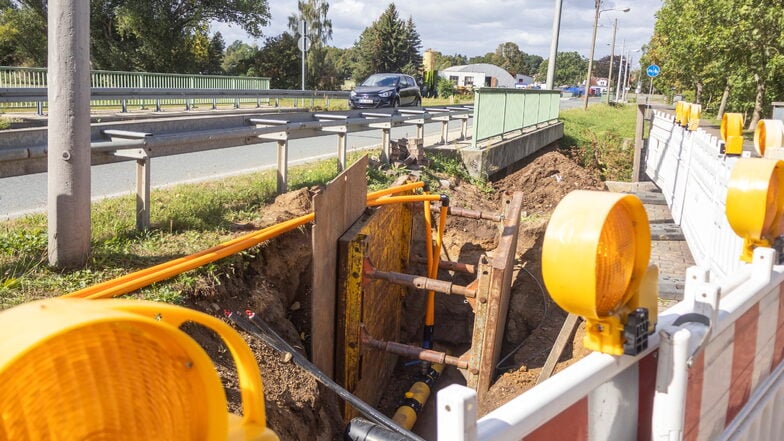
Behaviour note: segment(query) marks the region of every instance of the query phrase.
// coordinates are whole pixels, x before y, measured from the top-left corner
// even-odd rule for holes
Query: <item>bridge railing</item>
[[[473,132],[473,147],[476,147],[478,142],[509,133],[516,132],[535,127],[558,119],[560,106],[560,92],[547,90],[516,89],[500,88],[480,88],[475,91],[474,104],[475,110]]]
[[[205,75],[173,74],[93,70],[90,75],[92,88],[135,89],[201,89],[224,90],[245,90],[249,91],[270,89],[270,77],[244,77]],[[1,108],[14,109],[37,108],[40,114],[46,106],[47,68],[10,67],[0,66],[0,89],[11,88],[43,88],[44,96],[36,95],[29,101],[4,101]],[[230,104],[238,107],[243,103],[258,103],[258,97],[217,98],[209,97],[173,99],[148,99],[126,95],[116,99],[93,99],[90,106],[101,107],[118,107],[137,106],[143,108],[154,105],[159,110],[161,106],[172,105],[184,105],[188,107],[196,105],[215,105]]]

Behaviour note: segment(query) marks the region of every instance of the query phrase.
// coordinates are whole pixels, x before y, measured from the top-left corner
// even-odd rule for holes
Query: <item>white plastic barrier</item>
[[[773,266],[774,250],[761,248],[755,251],[754,261],[733,272],[731,280],[722,286],[708,282],[708,273],[694,266],[687,274],[686,299],[660,315],[656,333],[651,336],[649,350],[636,357],[593,353],[477,421],[470,416],[476,412],[475,394],[469,389],[455,385],[438,392],[438,441],[502,440],[713,440],[720,436],[726,439],[773,439],[764,433],[779,434],[784,421],[782,403],[784,380],[780,379],[784,354],[784,266]],[[697,349],[694,340],[687,345],[689,354],[696,353],[689,368],[683,367],[684,380],[682,395],[672,392],[679,365],[668,362],[673,353],[660,350],[660,335],[674,335],[676,330],[694,330],[704,325],[690,323],[673,327],[673,322],[685,314],[695,312],[707,315],[704,301],[719,293],[723,294],[708,333],[707,343]]]
[[[721,155],[718,139],[701,130],[690,132],[674,124],[672,115],[655,112],[646,157],[646,173],[661,189],[677,223],[681,225],[698,266],[687,270],[685,300],[660,314],[656,333],[650,336],[648,350],[635,357],[594,353],[476,421],[476,397],[472,390],[454,384],[438,393],[438,441],[567,440],[778,440],[784,431],[784,266],[774,266],[775,251],[758,247],[751,265],[739,261],[743,241],[731,230],[724,212],[728,178],[737,158]]]
[[[674,116],[655,110],[649,137],[646,160],[646,173],[660,188],[671,211],[675,223],[680,225],[695,261],[698,265],[710,269],[711,277],[720,284],[742,264],[738,258],[743,242],[731,229],[725,215],[725,205],[728,177],[738,157],[720,155],[720,140],[702,130],[691,132],[674,123]]]

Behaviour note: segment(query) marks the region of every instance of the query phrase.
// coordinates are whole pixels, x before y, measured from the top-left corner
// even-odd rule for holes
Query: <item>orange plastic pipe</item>
[[[88,287],[78,291],[63,295],[63,297],[101,298],[117,296],[128,293],[148,285],[177,275],[184,272],[225,257],[251,247],[312,221],[315,216],[311,213],[230,240],[200,252],[173,260]],[[368,203],[386,195],[418,188],[424,186],[423,182],[415,182],[370,193],[366,196]],[[408,202],[395,200],[386,203]]]

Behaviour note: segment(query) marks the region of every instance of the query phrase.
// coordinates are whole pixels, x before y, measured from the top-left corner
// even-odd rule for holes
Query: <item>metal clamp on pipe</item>
[[[402,273],[381,271],[374,268],[370,262],[366,259],[363,266],[363,274],[367,279],[384,280],[394,284],[425,290],[433,291],[445,294],[464,296],[470,298],[476,297],[476,289],[457,285],[451,282],[420,276],[411,275]]]
[[[393,342],[377,340],[368,334],[362,326],[362,342],[365,346],[402,356],[409,358],[417,359],[436,364],[444,364],[454,366],[460,369],[468,369],[468,361],[457,357],[451,356],[443,352],[436,351],[414,346]]]

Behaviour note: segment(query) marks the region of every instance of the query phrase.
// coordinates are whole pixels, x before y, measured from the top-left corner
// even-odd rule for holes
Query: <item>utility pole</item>
[[[90,250],[91,227],[90,214],[91,177],[90,122],[90,61],[89,49],[90,13],[89,2],[81,0],[57,0],[48,3],[48,100],[49,104],[48,135],[48,256],[50,264],[61,268],[82,266],[86,263]]]
[[[611,96],[612,84],[612,76],[614,64],[614,52],[616,35],[618,22],[617,17],[614,21],[613,34],[611,46],[611,56],[609,68],[608,79],[608,88],[607,92],[608,100],[607,98],[608,104]]]
[[[555,0],[555,9],[553,23],[551,42],[550,53],[545,88],[552,91],[554,87],[554,79],[556,64],[557,52],[560,28],[562,5],[563,0]]]
[[[620,53],[620,59],[618,71],[618,86],[616,89],[616,95],[615,100],[619,102],[620,96],[619,94],[622,87],[621,81],[622,69],[624,62],[625,38],[622,42],[622,49]]]
[[[593,29],[592,42],[588,63],[588,71],[584,93],[584,110],[587,110],[589,98],[593,64],[593,60],[595,51],[595,46],[598,23],[598,21],[600,14],[601,0],[595,0],[595,13],[593,25]]]

